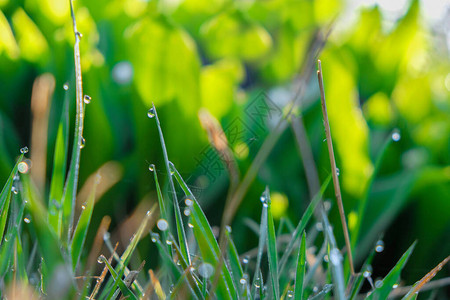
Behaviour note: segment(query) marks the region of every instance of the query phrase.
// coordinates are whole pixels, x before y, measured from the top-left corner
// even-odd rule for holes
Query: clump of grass
[[[72,299],[307,299],[320,299],[331,296],[337,299],[385,299],[393,295],[414,298],[420,290],[436,284],[430,281],[449,259],[445,260],[412,287],[404,287],[401,293],[394,289],[399,283],[400,274],[412,252],[415,244],[407,250],[383,280],[377,282],[368,294],[359,293],[366,278],[371,282],[370,267],[376,247],[368,256],[359,274],[354,272],[351,245],[340,195],[329,127],[324,109],[325,128],[330,151],[331,175],[320,184],[301,116],[295,116],[293,112],[312,70],[313,61],[306,64],[298,93],[291,103],[290,111],[268,138],[249,170],[241,182],[235,161],[227,165],[232,182],[222,222],[220,237],[216,237],[200,204],[168,156],[156,107],[150,108],[148,115],[157,125],[170,190],[165,194],[160,185],[155,165],[150,165],[149,170],[153,172],[158,200],[139,222],[139,226],[121,256],[117,253],[118,245],[112,246],[107,230],[111,219],[103,218],[87,263],[83,263],[83,250],[95,203],[96,188],[100,178],[92,185],[86,202],[82,207],[78,221],[74,222],[81,149],[84,145],[83,126],[86,100],[83,94],[79,43],[81,35],[77,30],[72,1],[71,8],[75,38],[74,53],[76,85],[76,123],[70,165],[66,176],[68,149],[68,111],[66,102],[58,129],[49,197],[46,202],[23,167],[28,149],[23,147],[16,163],[0,194],[0,275],[4,284],[0,289],[3,297],[15,298],[20,290],[27,298]],[[296,227],[277,228],[273,218],[269,187],[261,191],[261,199],[250,199],[261,211],[257,245],[251,255],[239,255],[233,240],[231,221],[251,182],[281,133],[288,126],[292,127],[303,159],[311,196],[310,203]],[[346,251],[339,250],[322,197],[332,178],[334,184],[346,242]],[[148,269],[148,276],[141,274],[149,257],[140,261],[137,269],[131,269],[130,262],[141,239],[150,239],[159,252],[160,266],[156,270]],[[232,160],[232,155],[226,143],[214,143],[214,138],[221,130],[219,123],[203,112],[203,122],[216,149]],[[98,275],[88,262],[98,256],[97,263],[105,265]],[[344,255],[348,257],[352,277],[348,277],[344,271]],[[322,94],[322,104],[325,108],[321,69],[319,64],[319,82]],[[98,255],[103,241],[112,253]],[[184,204],[177,197],[176,189],[182,189]],[[315,53],[324,42],[320,41],[310,48]],[[313,245],[323,244],[318,252]],[[448,280],[439,284],[448,284]]]

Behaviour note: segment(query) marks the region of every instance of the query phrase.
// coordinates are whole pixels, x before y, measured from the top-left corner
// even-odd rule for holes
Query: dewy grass
[[[344,275],[342,251],[337,246],[332,227],[322,203],[322,197],[331,179],[336,183],[336,167],[332,165],[332,175],[320,183],[301,119],[290,116],[278,125],[277,130],[271,134],[238,188],[234,190],[223,216],[224,224],[228,225],[261,165],[290,120],[304,160],[310,158],[308,164],[304,164],[309,183],[311,202],[296,227],[276,223],[272,215],[269,187],[262,191],[263,199],[246,199],[261,212],[261,223],[254,226],[259,239],[253,257],[240,257],[229,226],[223,234],[226,247],[221,248],[199,201],[195,197],[176,168],[169,160],[159,117],[154,105],[147,114],[156,121],[168,176],[169,190],[166,194],[160,187],[155,167],[151,166],[155,181],[159,208],[156,203],[144,217],[140,225],[122,254],[117,253],[118,243],[114,248],[105,232],[111,219],[104,219],[99,231],[112,252],[108,261],[102,253],[97,262],[105,265],[99,276],[92,276],[91,257],[101,251],[102,237],[97,236],[90,256],[87,260],[84,249],[95,203],[95,184],[74,228],[73,223],[81,149],[84,144],[82,135],[85,104],[91,100],[89,96],[85,102],[82,88],[79,44],[81,35],[77,30],[73,5],[70,1],[75,38],[74,53],[76,80],[76,123],[69,172],[65,181],[68,152],[68,103],[64,106],[57,133],[48,209],[44,204],[42,196],[28,174],[17,173],[27,151],[24,147],[0,194],[0,258],[1,296],[6,295],[6,289],[19,289],[23,284],[33,287],[41,298],[58,299],[240,299],[320,299],[327,296],[336,299],[386,299],[394,294],[393,290],[399,283],[400,274],[412,252],[414,245],[409,248],[383,280],[377,282],[369,293],[359,293],[366,277],[370,278],[369,265],[373,262],[373,251],[362,268],[363,273],[346,283]],[[431,286],[448,284],[449,280],[429,282],[450,258],[447,258],[414,286],[395,290],[395,295],[411,299],[418,292]],[[153,271],[145,263],[155,266],[155,258],[139,250],[139,241],[148,238],[159,253],[160,264]],[[184,216],[176,196],[176,183],[185,194]],[[314,214],[322,226],[320,233],[314,230],[316,225],[311,220]],[[312,245],[322,245],[321,251],[313,251]],[[350,256],[351,248],[347,240],[347,249]],[[315,64],[311,61],[306,64],[308,68]],[[155,228],[148,228],[155,223],[160,224]],[[308,76],[306,71],[301,86]],[[331,143],[328,127],[327,140]],[[159,211],[160,222],[155,222]],[[130,263],[136,256],[136,265]],[[143,267],[148,272],[140,272]],[[291,239],[286,243],[285,236]],[[320,46],[310,47],[317,50]],[[36,244],[40,247],[28,247]]]

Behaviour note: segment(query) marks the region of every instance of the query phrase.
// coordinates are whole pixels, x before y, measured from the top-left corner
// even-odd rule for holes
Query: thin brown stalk
[[[336,199],[338,206],[340,216],[349,260],[350,268],[352,276],[356,275],[355,274],[350,239],[344,210],[338,176],[331,135],[329,122],[327,112],[323,80],[322,69],[320,60],[318,60],[318,70],[317,72],[320,92],[324,126],[325,128],[326,138],[330,161],[333,181],[335,192]]]

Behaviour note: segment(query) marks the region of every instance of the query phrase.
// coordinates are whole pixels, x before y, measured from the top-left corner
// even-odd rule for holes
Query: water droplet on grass
[[[392,136],[391,136],[393,141],[396,142],[397,142],[401,139],[401,135],[399,130],[397,129],[396,129],[392,132]]]
[[[369,271],[367,270],[363,272],[363,277],[367,278],[371,276],[372,273]]]
[[[190,223],[188,223],[188,227],[190,228],[194,228],[194,225]]]
[[[243,265],[244,264],[247,264],[249,261],[249,256],[245,256],[242,260]]]
[[[100,264],[105,262],[106,261],[106,257],[104,255],[100,255],[97,260],[98,263]]]
[[[336,175],[339,176],[340,174],[340,169],[338,168],[336,168]]]
[[[77,31],[76,34],[79,38],[80,40],[83,36],[83,34],[81,32]]]
[[[26,147],[21,148],[20,150],[21,154],[25,154],[28,153],[29,150],[28,147],[24,146]]]
[[[12,192],[14,193],[12,194],[18,194],[18,191],[16,187],[14,186],[12,186],[11,191]]]
[[[226,225],[225,228],[227,232],[231,233],[232,232],[232,228],[228,225]]]
[[[193,204],[193,200],[192,200],[188,198],[185,199],[185,204],[189,207],[191,207]]]
[[[163,231],[167,230],[169,226],[168,223],[165,219],[159,219],[157,222],[157,226],[159,230]]]
[[[155,169],[155,165],[154,164],[150,164],[149,167],[149,171],[153,172]]]
[[[103,236],[103,240],[106,241],[108,241],[110,238],[110,233],[109,232],[105,232]]]
[[[384,249],[384,242],[382,240],[378,240],[380,241],[377,241],[375,248],[375,251],[379,253],[383,251]]]
[[[166,242],[167,245],[172,245],[173,242],[171,240],[167,239]]]
[[[25,223],[29,224],[31,221],[28,217],[25,217],[24,220]]]
[[[81,207],[82,210],[85,210],[86,208],[85,204],[84,206],[83,204]]]
[[[211,264],[207,263],[201,263],[198,268],[198,273],[204,278],[208,278],[212,276],[214,272],[214,268]]]
[[[63,86],[63,88],[66,92],[69,88],[69,87],[68,83],[65,83]]]
[[[191,212],[189,208],[185,208],[184,210],[184,214],[185,216],[189,216]]]
[[[292,290],[288,290],[287,295],[288,298],[292,298],[294,296],[294,292]]]
[[[85,104],[89,104],[91,101],[91,97],[88,95],[84,95],[84,98],[83,99]]]
[[[397,284],[395,284],[391,287],[394,289],[398,288],[399,285]]]
[[[23,174],[27,173],[29,169],[29,164],[28,166],[27,162],[23,161],[18,164],[18,171]]]
[[[329,258],[332,264],[336,266],[339,265],[342,260],[342,256],[338,249],[334,248],[330,250]]]
[[[383,285],[383,281],[381,280],[377,280],[375,283],[375,287],[377,288],[381,288]]]
[[[85,146],[86,141],[85,141],[84,137],[81,137],[80,146],[79,145],[80,149],[83,149]]]
[[[147,116],[150,118],[154,118],[155,116],[155,112],[154,108],[150,108],[148,111]]]
[[[150,233],[152,242],[155,243],[159,240],[159,234],[157,233],[152,232]]]

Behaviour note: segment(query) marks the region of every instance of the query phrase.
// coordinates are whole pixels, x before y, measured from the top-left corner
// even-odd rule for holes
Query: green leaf
[[[409,258],[415,246],[416,242],[414,242],[402,256],[395,266],[382,281],[381,285],[374,290],[366,299],[387,299],[388,295],[392,291],[394,284],[398,283],[401,273],[401,272]]]
[[[99,182],[95,182],[92,186],[92,189],[87,199],[87,203],[82,205],[82,211],[79,220],[75,229],[73,237],[71,243],[70,250],[72,262],[72,270],[75,272],[84,245],[92,215],[95,202],[95,197],[96,187]]]
[[[261,26],[254,21],[250,19],[242,12],[238,10],[229,10],[220,14],[204,24],[201,28],[201,33],[205,48],[209,55],[213,58],[233,57],[247,61],[255,61],[261,58],[268,53],[272,46],[272,39],[269,33]]]
[[[174,24],[165,15],[152,15],[143,18],[128,28],[125,34],[127,42],[135,46],[127,47],[130,60],[134,68],[134,81],[137,91],[146,105],[152,106],[152,99],[157,99],[159,105],[176,99],[183,107],[183,111],[192,116],[196,114],[199,107],[199,85],[200,61],[195,43],[191,37],[185,31]]]
[[[17,59],[20,53],[20,51],[8,21],[7,19],[1,10],[0,11],[0,56],[4,50],[8,56],[12,59]]]
[[[303,286],[305,274],[306,262],[306,235],[304,231],[303,232],[300,246],[299,248],[297,264],[297,268],[295,282],[295,289],[294,291],[295,299],[299,299],[299,300],[303,299],[303,291],[304,287]]]
[[[0,248],[0,276],[3,277],[7,273],[9,264],[14,258],[14,251],[13,249],[20,225],[23,216],[24,206],[22,205],[19,210],[14,221],[10,222],[11,226],[10,225],[5,236],[4,242],[2,244]]]
[[[280,292],[278,276],[278,256],[276,244],[276,239],[275,228],[272,214],[271,210],[270,199],[270,194],[267,186],[263,195],[264,199],[264,205],[268,205],[267,212],[267,251],[271,281],[272,285],[273,293],[275,299],[279,299],[280,295]]]
[[[228,256],[231,274],[233,275],[234,285],[239,286],[240,279],[243,277],[244,273],[239,257],[236,247],[231,237],[230,231],[226,231],[225,234],[227,239],[228,247]]]

